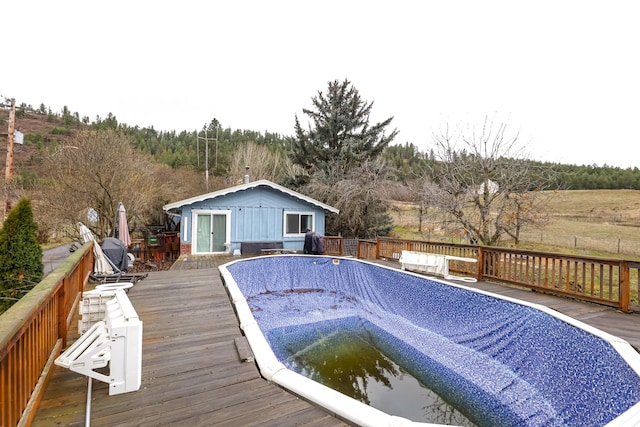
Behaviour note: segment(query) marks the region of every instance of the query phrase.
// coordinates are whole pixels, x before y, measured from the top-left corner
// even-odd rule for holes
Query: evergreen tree
[[[0,232],[0,313],[8,308],[40,281],[43,277],[44,268],[42,260],[42,250],[36,239],[37,225],[34,220],[30,199],[22,198],[18,203],[9,213]]]
[[[392,121],[392,117],[370,127],[369,120],[373,102],[368,103],[362,100],[358,92],[347,79],[342,82],[336,80],[329,83],[326,95],[320,92],[312,100],[314,109],[303,109],[304,113],[310,117],[311,121],[309,130],[304,131],[296,114],[295,123],[295,138],[291,141],[292,145],[290,155],[292,161],[308,171],[319,170],[327,170],[337,164],[342,165],[345,169],[362,164],[366,160],[377,157],[397,134],[397,130],[392,131],[389,135],[385,135],[385,129]]]
[[[398,133],[395,129],[387,136],[384,129],[391,123],[392,118],[370,126],[369,119],[373,104],[363,101],[358,92],[347,79],[342,82],[329,82],[327,94],[320,92],[312,100],[314,110],[302,109],[311,118],[312,123],[308,131],[303,130],[297,116],[295,122],[295,136],[291,141],[290,157],[293,163],[304,168],[306,175],[292,176],[286,183],[315,198],[339,208],[341,212],[337,218],[328,218],[327,232],[357,237],[371,237],[388,233],[392,219],[386,214],[388,195],[385,191],[388,174],[387,168],[381,163],[380,155]]]

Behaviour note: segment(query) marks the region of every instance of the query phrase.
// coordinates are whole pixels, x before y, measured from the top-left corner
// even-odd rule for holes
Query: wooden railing
[[[357,245],[357,258],[362,259],[375,259],[379,258],[378,253],[378,246],[376,241],[366,240],[358,240]]]
[[[336,236],[326,236],[323,238],[325,247],[325,254],[330,255],[343,255],[343,241],[342,237]]]
[[[481,262],[482,266],[480,279],[487,279],[525,286],[529,288],[611,306],[626,312],[638,309],[638,268],[640,263],[630,261],[565,255],[531,251],[521,251],[488,247],[481,247]],[[634,277],[630,276],[633,271]]]
[[[519,286],[615,307],[625,312],[640,311],[638,296],[640,292],[640,262],[623,260],[563,255],[554,253],[539,252],[480,246],[406,240],[390,238],[377,238],[376,241],[358,241],[358,258],[367,259],[383,258],[393,260],[398,260],[403,250],[433,253],[478,259],[477,264],[451,261],[451,272],[468,275],[481,280],[489,280],[514,284]]]
[[[0,426],[30,425],[54,361],[66,344],[66,337],[81,294],[92,270],[94,257],[91,243],[87,243],[76,251],[55,270],[46,277],[27,294],[0,316],[0,398],[2,405],[0,409]]]

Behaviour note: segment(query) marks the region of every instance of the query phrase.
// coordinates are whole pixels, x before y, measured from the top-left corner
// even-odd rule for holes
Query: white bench
[[[109,396],[139,390],[141,383],[142,353],[142,324],[134,308],[123,289],[116,290],[93,290],[85,293],[80,309],[83,319],[79,325],[82,335],[55,360],[55,364],[73,371],[109,384]],[[98,368],[103,368],[109,365],[109,374],[104,374],[94,370]]]
[[[403,250],[399,260],[403,270],[407,270],[434,275],[441,276],[449,280],[458,280],[468,282],[476,282],[477,278],[453,275],[449,273],[449,261],[456,260],[454,261],[472,262],[476,264],[477,260],[473,258],[461,257],[446,255]]]

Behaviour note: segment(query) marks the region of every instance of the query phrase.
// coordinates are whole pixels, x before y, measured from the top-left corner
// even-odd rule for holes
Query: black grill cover
[[[104,253],[115,266],[115,267],[121,271],[127,271],[128,265],[127,249],[123,242],[116,238],[108,237],[104,238],[101,246]]]

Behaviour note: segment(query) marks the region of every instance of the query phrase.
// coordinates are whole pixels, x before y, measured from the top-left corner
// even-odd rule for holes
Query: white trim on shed
[[[206,200],[211,199],[241,191],[262,186],[266,186],[319,207],[327,211],[338,214],[339,210],[331,206],[292,190],[267,180],[259,180],[224,189],[186,199],[162,206],[164,211],[170,213],[176,213],[171,211],[180,210],[182,207]]]

